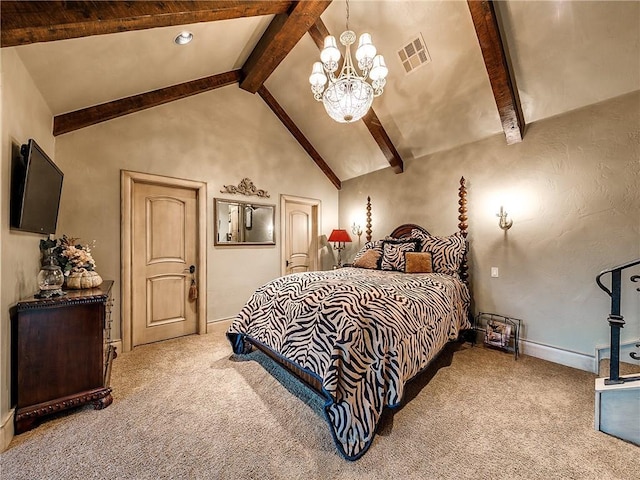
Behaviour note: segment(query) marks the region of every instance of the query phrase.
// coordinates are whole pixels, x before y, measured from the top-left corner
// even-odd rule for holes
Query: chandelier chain
[[[349,0],[346,0],[346,29],[348,32],[349,28]]]

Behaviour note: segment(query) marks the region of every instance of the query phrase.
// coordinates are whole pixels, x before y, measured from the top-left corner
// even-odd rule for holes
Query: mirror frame
[[[272,204],[266,204],[222,198],[214,198],[214,213],[213,217],[214,227],[214,246],[249,246],[276,245],[276,230],[275,225],[276,205]],[[273,228],[272,235],[272,240],[261,242],[235,241],[222,242],[218,241],[218,215],[220,207],[220,203],[245,206],[246,205],[250,205],[258,207],[270,208]],[[244,228],[246,220],[246,215],[240,215],[243,227]]]

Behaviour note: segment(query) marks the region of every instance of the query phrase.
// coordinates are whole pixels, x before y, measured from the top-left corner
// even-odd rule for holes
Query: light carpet
[[[405,405],[396,412],[385,412],[372,448],[357,462],[346,462],[336,451],[323,412],[323,400],[258,351],[246,356],[234,356],[224,335],[224,322],[207,335],[191,336],[135,348],[132,352],[120,354],[113,364],[112,382],[114,401],[110,407],[97,411],[88,406],[44,422],[32,431],[16,436],[6,451],[0,455],[1,479],[153,479],[176,478],[203,479],[472,479],[631,479],[640,476],[640,448],[593,429],[595,375],[523,355],[517,361],[508,353],[477,347],[449,348],[429,370],[410,385]]]

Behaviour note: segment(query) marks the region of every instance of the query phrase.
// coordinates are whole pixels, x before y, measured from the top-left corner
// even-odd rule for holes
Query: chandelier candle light
[[[355,54],[361,74],[359,75],[352,62],[350,47],[356,40],[356,34],[349,29],[349,0],[346,1],[346,30],[340,36],[340,43],[346,47],[343,64],[339,76],[335,75],[341,55],[334,36],[327,36],[324,40],[324,47],[320,54],[321,62],[314,62],[309,80],[314,97],[318,101],[322,101],[327,112],[331,118],[340,123],[349,123],[361,119],[367,112],[372,105],[373,97],[381,95],[386,82],[386,78],[388,71],[382,55],[376,55],[377,51],[372,42],[370,33],[363,33],[360,37],[358,47]],[[328,80],[329,84],[325,91],[325,85]],[[371,80],[371,84],[367,82],[367,78]]]

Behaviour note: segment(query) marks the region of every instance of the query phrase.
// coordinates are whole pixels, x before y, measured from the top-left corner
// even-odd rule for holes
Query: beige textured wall
[[[54,159],[54,138],[51,133],[52,115],[20,59],[12,48],[3,48],[0,52],[0,81],[2,113],[0,191],[2,198],[0,237],[1,286],[0,329],[0,452],[4,449],[11,436],[13,429],[10,421],[10,327],[9,308],[20,299],[34,294],[37,289],[36,277],[39,270],[39,241],[44,236],[9,230],[10,176],[13,153],[30,138],[34,138],[49,156]]]
[[[280,274],[279,194],[285,194],[320,199],[322,203],[321,231],[327,235],[337,222],[338,192],[258,96],[247,93],[234,85],[178,101],[60,136],[56,141],[56,157],[65,175],[65,195],[62,203],[58,232],[79,237],[84,241],[97,240],[93,251],[99,273],[104,279],[115,279],[114,337],[119,339],[120,251],[120,170],[123,169],[207,182],[208,292],[208,321],[214,321],[235,315],[256,287]],[[276,205],[276,245],[260,247],[213,247],[213,201],[214,197],[238,198]],[[219,193],[223,185],[237,185],[243,177],[250,177],[257,187],[269,191],[269,199]]]
[[[374,238],[382,238],[400,223],[419,223],[437,235],[449,235],[457,230],[457,189],[460,176],[468,178],[470,260],[476,311],[493,312],[521,318],[525,321],[524,337],[530,341],[592,356],[596,345],[608,344],[609,299],[595,284],[594,278],[602,270],[640,257],[640,91],[609,101],[529,125],[522,143],[507,147],[503,135],[407,162],[404,174],[396,175],[387,169],[346,181],[340,194],[340,223],[344,228],[357,219],[363,224],[366,195],[373,197]],[[628,280],[631,273],[640,273],[637,267],[625,275],[627,288],[623,293],[623,314],[627,323],[622,333],[623,340],[637,340],[640,336],[640,296]],[[502,202],[515,224],[506,234],[498,228],[496,214]],[[500,278],[490,278],[491,266],[499,267]],[[357,240],[349,252],[353,256]]]

